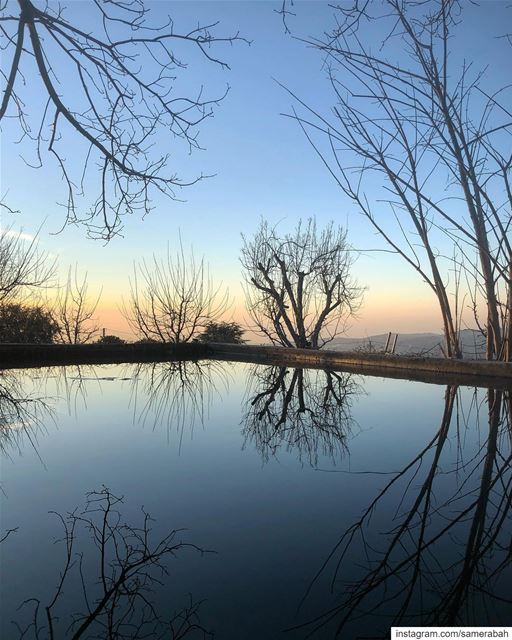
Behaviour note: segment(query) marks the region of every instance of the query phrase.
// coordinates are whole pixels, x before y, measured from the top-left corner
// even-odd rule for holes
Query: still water
[[[320,371],[213,362],[186,362],[0,372],[1,537],[1,638],[204,638],[210,632],[219,640],[277,638],[387,638],[391,625],[512,624],[512,545],[511,400],[509,392],[427,384]]]

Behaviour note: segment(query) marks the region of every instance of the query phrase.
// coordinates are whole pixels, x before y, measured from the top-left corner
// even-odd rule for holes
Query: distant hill
[[[444,355],[440,346],[444,344],[444,339],[441,334],[429,333],[398,334],[395,353],[403,355],[419,354],[437,357]],[[380,351],[384,349],[388,337],[388,333],[361,338],[351,338],[341,337],[337,338],[327,345],[325,349],[344,351],[363,350]],[[466,329],[461,331],[461,340],[464,356],[472,358],[482,358],[485,353],[485,339],[480,332],[474,330]]]

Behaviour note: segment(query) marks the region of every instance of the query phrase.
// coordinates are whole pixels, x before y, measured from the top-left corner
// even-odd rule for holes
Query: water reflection
[[[510,608],[507,621],[502,614],[512,602],[510,591],[512,552],[511,503],[512,499],[511,392],[489,390],[484,404],[476,390],[470,408],[463,405],[457,387],[449,386],[446,390],[443,416],[439,427],[432,439],[398,472],[393,474],[367,506],[358,520],[347,528],[309,587],[303,604],[329,573],[331,591],[338,593],[338,604],[309,623],[295,628],[325,638],[326,628],[332,628],[332,636],[343,637],[353,629],[370,629],[372,637],[387,638],[390,627],[404,625],[429,626],[510,624]],[[476,450],[468,445],[475,433],[475,413],[484,413],[488,411]],[[366,567],[361,574],[355,566],[354,557]]]
[[[86,411],[88,397],[91,391],[91,384],[93,384],[95,391],[101,391],[102,380],[106,379],[102,374],[103,370],[101,366],[87,365],[69,365],[67,366],[51,367],[45,370],[44,381],[44,385],[46,388],[51,380],[55,380],[55,388],[59,397],[64,399],[66,404],[68,414],[78,417],[82,411]],[[43,374],[41,374],[41,379],[43,382]],[[106,378],[112,380],[114,378]]]
[[[250,442],[266,461],[281,449],[294,452],[300,460],[316,466],[320,456],[327,456],[335,463],[348,450],[347,439],[351,433],[354,423],[351,413],[351,408],[354,398],[363,391],[356,376],[347,373],[319,370],[293,369],[275,366],[265,367],[255,365],[249,373],[247,395],[242,420],[242,431],[246,443]]]
[[[85,508],[63,517],[65,556],[71,543],[75,564],[61,568],[47,552],[52,534],[42,524],[48,507],[64,510],[87,488],[101,483],[124,487],[137,505],[144,504],[192,530],[220,554],[197,562],[192,558],[172,564],[176,588],[206,597],[199,622],[194,602],[177,614],[173,633],[165,592],[156,601],[169,615],[158,614],[159,633],[180,638],[179,624],[218,629],[220,638],[276,638],[293,623],[298,637],[388,637],[390,625],[511,624],[512,532],[512,444],[510,392],[464,389],[365,379],[348,373],[286,368],[189,362],[148,364],[119,368],[72,368],[32,372],[8,372],[0,376],[0,441],[3,452],[27,447],[21,433],[32,439],[55,409],[52,394],[62,401],[55,413],[60,429],[39,442],[50,473],[26,457],[7,469],[9,500],[1,503],[7,514],[4,525],[20,529],[4,542],[5,592],[11,597],[9,614],[41,576],[39,609],[19,629],[31,638],[38,627],[41,637],[48,637],[46,606],[50,606],[60,631],[54,637],[72,637],[123,572],[120,563],[150,522],[129,516],[133,530],[114,514],[121,506],[113,503],[108,528],[108,573],[102,578],[100,525],[108,495],[99,490]],[[113,616],[104,609],[83,637],[109,637],[105,625],[111,624],[111,637],[134,637],[132,628],[147,631],[152,614],[143,598],[124,585]],[[197,424],[208,426],[180,456],[172,456],[165,442],[165,431],[182,434]],[[382,443],[390,430],[394,434],[395,466],[387,468]],[[259,464],[285,451],[292,453],[286,464]],[[66,576],[66,590],[54,592],[53,572]],[[325,456],[338,466],[329,473],[318,471],[319,460]],[[350,468],[366,472],[354,477],[342,466],[350,442]],[[133,414],[136,424],[151,424],[156,433],[130,428]],[[302,594],[314,576],[297,619],[293,616]],[[156,544],[165,539],[165,528],[154,528]],[[232,382],[247,376],[247,391]],[[66,409],[77,417],[66,421]],[[27,560],[27,549],[39,549]],[[32,574],[17,577],[34,565]],[[171,548],[179,539],[168,539]],[[190,589],[181,586],[190,579]]]
[[[9,458],[13,452],[21,454],[26,440],[37,452],[37,438],[40,433],[45,432],[47,421],[52,419],[52,407],[50,399],[43,396],[39,396],[28,393],[25,388],[25,381],[15,371],[0,371],[0,453]]]
[[[180,447],[184,432],[193,430],[196,424],[205,426],[212,403],[228,394],[232,379],[228,368],[219,361],[186,361],[188,362],[146,363],[125,367],[120,376],[106,376],[102,368],[88,366],[54,367],[37,371],[28,376],[32,385],[37,384],[39,397],[23,398],[23,386],[28,384],[27,373],[22,377],[11,371],[5,373],[4,398],[0,397],[0,410],[12,415],[2,421],[12,426],[8,429],[2,427],[2,442],[15,441],[22,431],[35,447],[34,430],[47,421],[56,397],[64,400],[68,414],[79,418],[82,411],[86,412],[92,383],[96,392],[102,393],[104,381],[129,381],[134,422],[139,425],[167,429],[169,436],[178,432]],[[351,412],[353,399],[363,392],[359,377],[347,373],[256,365],[250,368],[242,418],[242,432],[246,444],[251,443],[266,462],[281,449],[294,452],[301,461],[316,466],[320,456],[328,457],[335,464],[347,450],[347,441],[355,424]],[[47,389],[52,381],[56,396],[50,399]]]
[[[66,413],[78,419],[88,410],[88,398],[104,394],[106,382],[130,382],[134,422],[142,426],[149,424],[154,428],[164,426],[170,435],[175,430],[181,438],[187,429],[192,430],[195,424],[205,425],[213,399],[218,398],[227,391],[230,377],[223,363],[211,361],[142,363],[124,367],[113,376],[107,374],[110,367],[81,365],[50,367],[42,369],[0,371],[0,452],[7,454],[9,449],[16,448],[18,453],[22,453],[22,440],[27,438],[37,453],[37,434],[46,432],[46,425],[54,420],[55,406],[59,400],[64,404]]]
[[[64,400],[68,414],[77,417],[87,410],[87,399],[91,381],[95,382],[97,390],[101,389],[101,373],[97,367],[83,365],[61,366],[36,369],[0,370],[0,452],[8,458],[14,449],[18,455],[22,454],[25,441],[28,441],[34,451],[38,454],[38,437],[47,434],[48,425],[56,422],[56,407],[60,400]]]
[[[20,638],[97,638],[115,638],[119,640],[135,640],[145,638],[167,638],[174,640],[212,637],[201,624],[199,614],[200,603],[189,598],[189,604],[170,615],[159,611],[154,602],[155,591],[165,589],[169,574],[169,561],[186,550],[192,550],[202,554],[207,552],[193,544],[181,541],[181,532],[174,529],[158,540],[152,532],[153,520],[142,507],[138,526],[124,520],[121,511],[124,499],[114,495],[107,487],[86,494],[85,508],[75,510],[65,515],[54,512],[62,527],[62,536],[59,542],[64,552],[54,591],[49,588],[44,600],[34,597],[26,599],[20,607],[23,620],[13,621]]]
[[[228,390],[229,374],[221,362],[211,361],[184,361],[179,362],[141,363],[128,370],[132,379],[131,396],[135,422],[142,425],[151,424],[153,429],[163,426],[168,432],[177,431],[181,439],[186,430],[192,431],[196,424],[204,425],[214,398],[219,397]]]

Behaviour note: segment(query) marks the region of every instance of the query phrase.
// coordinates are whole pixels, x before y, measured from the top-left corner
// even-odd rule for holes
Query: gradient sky
[[[176,202],[162,197],[154,198],[154,211],[142,221],[137,215],[125,221],[123,235],[107,244],[87,239],[83,226],[62,228],[64,213],[55,203],[64,199],[65,191],[54,162],[48,156],[42,169],[32,169],[21,159],[34,160],[33,150],[27,142],[14,145],[19,133],[13,120],[3,126],[1,152],[1,194],[10,206],[22,211],[16,218],[2,212],[2,227],[12,224],[29,235],[39,232],[40,246],[57,257],[61,275],[74,263],[87,272],[91,291],[104,290],[99,311],[101,326],[128,338],[127,327],[118,310],[128,292],[128,278],[134,262],[177,248],[179,233],[186,248],[192,246],[196,256],[204,255],[216,279],[228,286],[234,302],[231,312],[234,318],[243,322],[244,310],[239,261],[241,234],[252,235],[262,217],[273,223],[281,222],[283,232],[294,227],[298,219],[315,215],[320,225],[332,219],[347,227],[351,244],[360,251],[385,247],[337,187],[313,152],[296,123],[281,114],[290,112],[291,98],[277,83],[276,79],[310,103],[327,111],[333,101],[318,54],[285,34],[280,17],[275,12],[281,1],[175,2],[162,1],[149,4],[156,20],[172,13],[177,30],[185,31],[198,23],[220,22],[216,32],[224,35],[239,32],[252,43],[221,47],[216,53],[232,67],[225,71],[207,66],[193,58],[181,81],[183,87],[198,89],[203,83],[208,94],[219,95],[228,83],[232,89],[211,118],[201,127],[200,142],[205,149],[187,157],[178,152],[178,172],[184,179],[201,173],[216,175],[178,194],[185,202]],[[405,332],[441,331],[441,322],[431,290],[398,258],[387,253],[370,251],[359,256],[354,271],[360,284],[367,287],[364,306],[347,334],[359,337],[388,331]],[[483,2],[481,8],[469,6],[457,33],[456,45],[462,56],[466,53],[499,85],[510,80],[510,48],[494,37],[503,33],[506,2]],[[321,34],[332,24],[332,11],[325,2],[295,2],[296,16],[289,25],[301,35]],[[24,92],[27,108],[37,114],[43,95],[41,80],[27,65]],[[85,25],[92,19],[87,1],[68,2],[67,19]],[[66,154],[70,162],[77,162],[72,141]],[[72,83],[65,70],[60,81]],[[11,62],[3,56],[3,69]]]

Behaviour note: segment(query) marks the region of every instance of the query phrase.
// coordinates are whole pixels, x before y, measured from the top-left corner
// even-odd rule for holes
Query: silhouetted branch
[[[95,299],[90,300],[88,293],[87,273],[84,274],[83,279],[79,280],[77,265],[73,271],[69,269],[66,285],[57,292],[57,297],[52,306],[52,314],[58,327],[57,340],[62,343],[79,344],[90,342],[98,333],[99,328],[94,316],[101,296],[101,290]]]
[[[221,285],[215,286],[204,258],[197,262],[192,252],[187,258],[181,243],[179,249],[173,256],[169,248],[165,258],[159,260],[154,256],[149,264],[144,261],[134,267],[130,298],[124,311],[125,316],[136,334],[145,339],[162,342],[188,342],[195,338],[213,321],[217,321],[225,312],[228,307],[229,297],[227,291],[222,291]]]
[[[258,331],[267,337],[275,344],[316,349],[325,345],[345,330],[348,319],[355,314],[360,305],[363,290],[358,286],[351,272],[354,256],[347,241],[346,232],[332,223],[321,231],[317,231],[315,219],[310,219],[304,224],[300,221],[293,233],[278,236],[276,228],[271,228],[263,220],[253,239],[244,239],[241,259],[246,287],[247,307]]]
[[[66,222],[85,221],[92,236],[109,239],[120,232],[123,216],[140,210],[144,215],[151,210],[151,194],[158,191],[176,200],[177,191],[202,179],[203,175],[187,180],[179,178],[175,169],[169,169],[170,156],[169,144],[177,143],[188,151],[201,148],[198,139],[199,126],[213,114],[213,109],[226,95],[228,89],[214,98],[204,97],[202,86],[194,93],[182,93],[177,87],[177,76],[185,72],[187,65],[181,56],[187,49],[210,66],[229,70],[229,65],[212,51],[243,39],[237,34],[224,37],[216,34],[218,23],[200,24],[188,31],[178,31],[171,17],[159,24],[152,22],[149,8],[140,0],[92,0],[87,13],[89,27],[82,27],[79,21],[72,18],[72,8],[29,0],[6,0],[0,20],[0,45],[6,58],[10,55],[9,72],[2,73],[5,84],[0,110],[0,116],[17,118],[22,137],[34,141],[37,167],[47,163],[45,148],[54,159],[61,172],[66,191]],[[41,80],[45,106],[40,115],[28,111],[23,96],[24,69],[34,65],[38,73],[30,83]],[[97,174],[96,196],[85,216],[79,212],[78,199],[90,190],[93,172]],[[83,153],[82,168],[76,173],[65,150],[73,146]],[[167,140],[165,151],[158,150],[155,143]],[[32,127],[29,123],[33,117],[39,117],[39,124]]]
[[[11,534],[16,532],[18,530],[18,526],[14,528],[8,529],[0,538],[0,543],[4,542]]]
[[[510,360],[512,259],[510,236],[512,218],[510,141],[512,134],[512,114],[506,101],[511,88],[507,84],[492,92],[484,87],[483,72],[474,73],[469,63],[455,61],[449,42],[465,8],[463,2],[439,0],[412,1],[387,0],[382,3],[359,2],[335,5],[335,25],[321,37],[303,40],[324,58],[334,103],[331,113],[323,113],[290,91],[296,105],[289,116],[297,122],[333,179],[393,251],[421,276],[438,299],[446,341],[447,356],[460,358],[459,332],[460,311],[452,300],[459,297],[460,278],[452,279],[451,268],[455,257],[478,294],[472,309],[482,308],[485,321],[481,324],[487,343],[487,359]],[[380,48],[373,48],[376,29],[363,27],[376,20],[383,35]],[[396,61],[396,41],[408,55]],[[448,256],[441,250],[448,238],[451,247]],[[380,193],[374,188],[384,180]]]
[[[38,239],[25,234],[21,231],[17,231],[11,227],[0,229],[0,305],[15,301],[20,302],[30,293],[34,294],[37,289],[50,287],[55,271],[55,260],[51,259],[46,253],[38,248]]]

